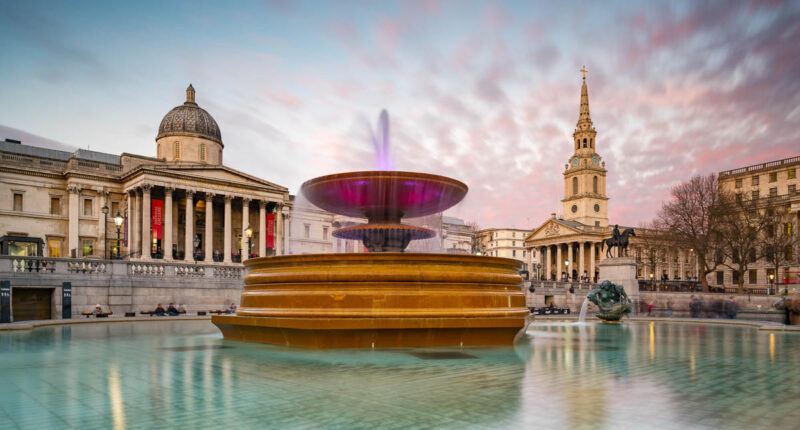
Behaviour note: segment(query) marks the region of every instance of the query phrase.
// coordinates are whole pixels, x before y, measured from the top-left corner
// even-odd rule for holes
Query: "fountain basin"
[[[245,265],[247,271],[240,309],[236,315],[213,316],[212,320],[227,338],[249,341],[313,348],[342,348],[509,345],[524,326],[530,311],[525,307],[519,261],[502,258],[464,255],[392,253],[324,254],[265,257],[248,260]]]

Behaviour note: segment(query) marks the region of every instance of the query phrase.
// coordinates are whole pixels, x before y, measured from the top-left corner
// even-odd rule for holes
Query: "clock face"
[[[574,158],[572,161],[572,165],[574,166],[577,166],[579,162],[578,158]]]
[[[599,161],[597,157],[592,157],[592,163],[594,164],[598,164]]]
[[[599,212],[600,211],[600,207],[599,204],[595,204],[594,206],[594,210],[595,212]]]
[[[578,205],[573,205],[571,208],[572,213],[576,213],[578,209],[577,206]]]

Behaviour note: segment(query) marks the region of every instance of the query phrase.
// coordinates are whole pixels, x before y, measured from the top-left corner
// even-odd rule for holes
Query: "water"
[[[624,323],[620,325],[553,323],[535,323],[529,327],[529,337],[513,348],[309,351],[223,340],[214,326],[207,321],[107,323],[40,328],[29,332],[0,332],[0,428],[38,429],[85,428],[146,428],[172,426],[183,428],[457,428],[712,429],[795,428],[800,416],[800,334],[759,332],[755,329],[682,323]]]
[[[589,302],[588,298],[585,298],[581,307],[581,308],[578,321],[579,323],[583,323],[585,322],[585,318],[587,311]]]
[[[389,171],[394,170],[394,167],[390,152],[390,131],[388,111],[384,108],[380,113],[376,130],[369,129],[372,143],[375,151],[376,161],[379,170]]]

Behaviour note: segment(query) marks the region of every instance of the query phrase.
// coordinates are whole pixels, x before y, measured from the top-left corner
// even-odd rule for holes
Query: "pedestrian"
[[[672,317],[673,311],[672,307],[672,303],[671,299],[667,299],[666,305],[667,309],[667,315],[668,317]]]
[[[648,312],[648,316],[650,316],[652,315],[653,305],[654,304],[646,302]]]
[[[724,308],[725,313],[728,319],[736,319],[737,313],[737,305],[733,296],[731,296],[729,301],[726,302]]]
[[[698,311],[699,311],[698,307],[699,303],[695,295],[691,295],[689,304],[690,318],[694,318],[698,317]]]

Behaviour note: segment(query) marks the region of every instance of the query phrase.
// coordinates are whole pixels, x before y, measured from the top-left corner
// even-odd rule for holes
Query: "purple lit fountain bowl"
[[[336,214],[368,219],[370,223],[383,222],[399,222],[401,218],[413,218],[439,213],[453,206],[462,200],[469,189],[463,182],[442,176],[412,172],[384,171],[362,171],[323,176],[305,182],[301,187],[301,191],[311,203],[323,209]]]

